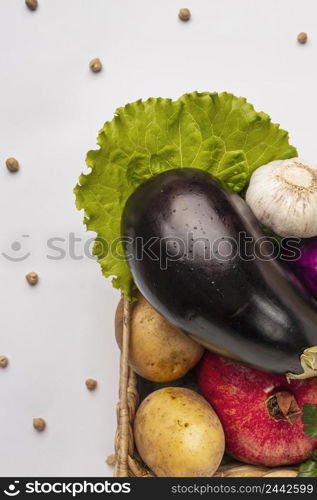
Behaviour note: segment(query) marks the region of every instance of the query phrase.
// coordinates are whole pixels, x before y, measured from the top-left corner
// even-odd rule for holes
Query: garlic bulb
[[[301,159],[297,158],[273,161],[258,168],[253,174],[246,195],[246,201],[249,206],[259,221],[278,235],[306,238],[317,236],[317,166],[309,164]]]

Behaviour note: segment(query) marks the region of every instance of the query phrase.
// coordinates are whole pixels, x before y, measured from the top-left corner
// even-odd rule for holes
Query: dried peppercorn
[[[91,378],[87,379],[85,383],[87,388],[87,389],[91,391],[96,389],[97,385],[97,381],[94,379]]]
[[[181,9],[180,10],[178,16],[180,20],[184,21],[188,21],[190,19],[191,15],[191,13],[189,9],[187,8],[183,8]]]
[[[37,285],[39,278],[38,274],[34,272],[31,272],[26,275],[26,279],[31,286]]]
[[[46,425],[46,421],[42,418],[34,418],[33,421],[33,426],[36,431],[41,432],[45,429]]]
[[[27,6],[29,10],[34,11],[37,9],[38,5],[38,0],[25,0],[26,6]]]
[[[302,32],[298,34],[297,39],[299,43],[304,44],[307,42],[308,38],[308,37],[307,33],[303,32]]]
[[[11,157],[6,160],[6,165],[9,171],[12,172],[17,172],[19,169],[19,163],[15,158]]]
[[[3,355],[0,355],[0,367],[3,368],[7,367],[9,361],[7,357]]]
[[[96,73],[101,71],[102,68],[102,64],[100,59],[99,58],[95,58],[90,61],[89,66],[92,72]]]

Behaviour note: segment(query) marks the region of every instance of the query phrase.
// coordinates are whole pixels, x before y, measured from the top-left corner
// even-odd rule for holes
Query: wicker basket
[[[117,407],[117,428],[115,440],[115,464],[114,477],[155,477],[155,475],[147,468],[138,455],[134,446],[133,425],[135,415],[140,399],[140,392],[142,392],[142,379],[139,378],[128,365],[130,326],[130,314],[131,310],[129,301],[124,299],[122,348],[120,362],[120,370],[119,401]],[[284,468],[268,468],[257,466],[247,465],[224,458],[224,459],[214,477],[293,477],[297,476],[297,471],[296,467]],[[144,392],[149,392],[149,385]]]

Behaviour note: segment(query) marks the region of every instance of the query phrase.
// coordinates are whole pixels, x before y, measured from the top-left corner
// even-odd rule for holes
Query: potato
[[[163,383],[175,380],[185,375],[191,368],[195,366],[201,357],[204,351],[203,347],[198,344],[181,331],[170,324],[150,305],[140,293],[138,293],[136,302],[132,303],[130,344],[129,347],[129,362],[136,373],[151,381]],[[115,328],[117,343],[121,349],[122,343],[123,319],[123,303],[121,299],[116,312]]]
[[[158,477],[211,477],[218,468],[224,454],[225,440],[221,423],[213,409],[205,399],[197,393],[188,389],[177,387],[170,387],[160,389],[150,394],[142,403],[137,411],[134,426],[134,432],[136,445],[141,458]]]

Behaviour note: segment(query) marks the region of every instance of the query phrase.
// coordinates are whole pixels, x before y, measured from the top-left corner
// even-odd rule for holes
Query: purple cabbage
[[[295,275],[315,299],[317,299],[317,237],[305,240],[303,240],[299,259],[288,264],[292,271]]]

